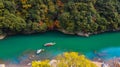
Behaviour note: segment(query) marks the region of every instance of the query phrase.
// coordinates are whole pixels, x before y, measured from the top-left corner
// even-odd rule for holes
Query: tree
[[[61,66],[70,67],[98,67],[90,61],[91,60],[86,59],[84,55],[79,55],[78,53],[74,52],[68,52],[70,53],[67,52],[62,55],[57,56],[58,63],[57,67],[63,67]]]
[[[4,8],[8,10],[9,10],[10,13],[15,13],[16,9],[15,11],[16,7],[15,9],[15,3],[14,3],[10,1],[4,1]]]
[[[73,22],[66,22],[67,24],[66,30],[69,32],[74,32],[75,26]]]
[[[17,33],[26,31],[31,32],[31,31],[38,32],[46,31],[47,30],[62,29],[72,33],[79,32],[87,33],[91,32],[92,33],[97,32],[101,32],[114,30],[118,30],[120,27],[120,4],[119,6],[120,2],[119,0],[0,0],[0,30],[2,30],[4,32],[8,31]],[[42,25],[39,24],[40,21],[42,21]]]
[[[3,22],[1,22],[2,25],[4,29],[8,30],[6,31],[10,30],[8,31],[18,32],[22,31],[26,26],[26,22],[20,17],[15,16],[14,14],[10,14],[9,11],[6,10],[4,13],[5,20],[4,18]]]
[[[0,1],[0,9],[3,8],[4,8],[4,6],[3,1]]]
[[[50,67],[49,60],[45,60],[43,61],[32,61],[32,67]]]
[[[63,13],[59,16],[60,24],[64,29],[67,27],[67,22],[69,22],[70,18],[70,13],[69,12],[65,12]]]
[[[65,52],[64,54],[60,55],[59,55],[55,58],[56,62],[53,64],[57,66],[55,67],[98,67],[96,65],[89,60],[83,55],[79,55],[78,53],[74,52]],[[55,66],[50,66],[50,61],[48,60],[45,60],[41,61],[32,61],[32,67],[53,67]]]

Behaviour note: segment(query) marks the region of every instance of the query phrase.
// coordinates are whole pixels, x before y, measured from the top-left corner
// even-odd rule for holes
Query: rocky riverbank
[[[1,64],[1,66],[0,67],[31,67],[31,65],[27,65],[26,63],[26,65],[18,64]],[[50,66],[51,64],[51,67],[56,67],[56,60],[52,60],[49,62],[51,62]],[[96,64],[98,66],[96,67],[101,67],[102,63],[100,62],[93,61],[92,63]]]
[[[75,35],[86,37],[89,37],[90,35],[94,35],[106,32],[115,32],[120,31],[120,28],[116,29],[115,31],[115,29],[111,30],[109,30],[97,32],[90,33],[90,32],[87,33],[78,31],[72,32],[67,31],[63,29],[60,29],[50,30],[38,32],[32,31],[25,31],[27,32],[23,31],[25,32],[16,33],[10,32],[6,34],[1,34],[0,36],[0,40],[3,39],[8,35],[12,35],[21,34],[27,34],[25,35],[29,34],[40,33],[44,33],[48,31],[58,31],[64,33],[62,34]]]
[[[58,29],[58,31],[63,32],[61,33],[72,35],[76,35],[80,36],[89,37],[89,35],[92,33],[88,33],[78,32],[69,32],[63,29]]]
[[[63,29],[59,29],[57,30],[65,34],[76,35],[80,36],[89,37],[90,35],[94,35],[106,32],[115,32],[120,31],[120,28],[116,29],[115,31],[115,29],[103,31],[97,32],[99,31],[91,33],[90,32],[86,33],[78,31],[74,32],[69,32]]]

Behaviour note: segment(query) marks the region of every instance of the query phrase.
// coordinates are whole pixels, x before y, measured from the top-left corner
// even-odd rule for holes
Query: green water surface
[[[71,35],[65,35],[59,32],[52,31],[54,32],[48,32],[40,34],[25,35],[21,35],[9,36],[6,38],[2,40],[0,40],[0,59],[7,59],[19,56],[24,52],[30,50],[36,50],[42,48],[43,48],[47,51],[45,52],[51,52],[51,54],[55,54],[59,52],[66,51],[74,51],[82,53],[86,53],[91,51],[105,49],[103,48],[115,47],[119,47],[120,45],[120,32],[108,33],[101,34],[95,35],[88,37],[83,37]],[[48,42],[56,42],[56,45],[49,47],[45,47],[42,45]]]

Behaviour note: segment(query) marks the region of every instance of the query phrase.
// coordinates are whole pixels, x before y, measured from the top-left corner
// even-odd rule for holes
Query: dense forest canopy
[[[77,32],[90,33],[107,31],[114,30],[119,30],[120,28],[120,0],[0,0],[0,34],[5,33],[13,32],[14,33],[34,32],[41,32],[49,30],[56,30],[61,29],[65,30],[69,32]]]

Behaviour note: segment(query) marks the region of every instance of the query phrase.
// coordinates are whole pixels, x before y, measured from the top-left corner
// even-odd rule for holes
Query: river
[[[73,35],[66,35],[59,32],[54,31],[50,32],[52,31],[49,32],[37,34],[27,35],[19,35],[9,36],[2,40],[0,40],[0,59],[9,59],[20,56],[26,51],[30,51],[40,49],[42,48],[46,50],[44,51],[52,55],[57,55],[63,52],[70,51],[81,52],[79,53],[87,55],[88,59],[89,57],[90,59],[93,54],[90,53],[96,51],[100,52],[112,50],[114,50],[114,52],[108,56],[106,57],[120,56],[119,54],[120,48],[119,50],[120,44],[120,32],[109,33],[105,33],[96,35],[93,35],[89,37],[84,37]],[[56,42],[56,45],[49,47],[45,47],[42,45],[49,42]],[[117,50],[114,48],[118,48]],[[108,52],[109,53],[112,51]],[[116,55],[113,55],[114,54]]]

